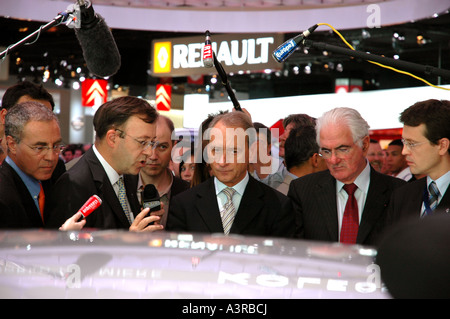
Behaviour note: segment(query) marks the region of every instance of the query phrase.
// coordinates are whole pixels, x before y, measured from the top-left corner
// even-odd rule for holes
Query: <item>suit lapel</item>
[[[86,153],[83,157],[87,155],[86,160],[88,164],[91,171],[94,182],[98,191],[98,195],[103,199],[103,203],[100,208],[107,214],[112,213],[118,218],[123,227],[128,228],[130,224],[122,208],[114,190],[106,173],[98,159],[95,155],[91,147]]]
[[[317,190],[313,192],[316,195],[316,199],[311,199],[316,201],[318,208],[317,213],[323,215],[323,220],[325,221],[325,225],[330,235],[330,239],[337,241],[339,237],[338,236],[338,225],[337,210],[336,187],[336,181],[332,175],[327,171],[328,173],[323,175],[323,177],[317,184],[313,186]]]
[[[370,173],[370,184],[361,219],[357,238],[357,242],[363,242],[371,231],[374,226],[377,222],[387,210],[390,195],[389,191],[389,187],[384,183],[384,179],[380,178],[380,175],[375,170],[371,168]]]
[[[245,229],[249,223],[253,220],[256,215],[258,215],[263,208],[263,202],[260,198],[264,195],[264,191],[262,189],[254,179],[250,176],[248,183],[246,187],[243,195],[237,212],[234,221],[230,230],[231,233],[236,233],[241,234]]]
[[[198,186],[198,191],[195,199],[195,207],[198,213],[203,220],[205,225],[211,233],[223,233],[223,227],[218,206],[213,179],[214,178],[210,178],[205,182]]]

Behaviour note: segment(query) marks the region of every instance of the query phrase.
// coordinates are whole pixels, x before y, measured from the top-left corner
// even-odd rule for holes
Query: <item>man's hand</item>
[[[81,230],[84,226],[86,224],[86,220],[84,219],[83,219],[80,221],[78,221],[82,216],[81,212],[78,212],[71,217],[72,218],[67,219],[65,223],[59,228],[60,231],[79,230]]]
[[[136,217],[129,229],[129,231],[136,232],[151,232],[164,229],[160,222],[161,217],[164,213],[164,210],[162,206],[159,211],[152,212],[150,216],[148,216],[150,208],[146,208],[141,211]],[[148,224],[153,223],[152,226]],[[163,205],[161,202],[161,206]]]

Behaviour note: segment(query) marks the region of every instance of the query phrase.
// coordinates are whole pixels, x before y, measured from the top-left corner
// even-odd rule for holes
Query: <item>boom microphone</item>
[[[213,52],[211,42],[211,38],[210,33],[208,30],[206,31],[205,44],[203,50],[202,58],[204,67],[211,67],[214,65]]]
[[[88,216],[99,207],[102,203],[102,201],[99,196],[95,195],[92,195],[79,210],[78,213],[79,211],[82,215],[82,219],[87,217]]]
[[[288,40],[281,45],[275,50],[274,50],[272,55],[274,59],[278,62],[283,62],[291,55],[292,55],[297,48],[303,41],[305,39],[313,32],[314,32],[318,26],[317,24],[300,34]]]
[[[114,75],[120,69],[121,63],[121,57],[118,49],[110,29],[106,24],[104,20],[100,15],[95,13],[90,1],[80,0],[76,0],[80,8],[81,27],[75,29],[76,35],[82,49],[85,61],[90,72],[99,77],[106,77]]]
[[[147,184],[144,189],[142,199],[142,205],[144,209],[146,208],[150,208],[150,212],[157,211],[161,209],[160,202],[160,197],[158,192],[156,188],[153,184]]]

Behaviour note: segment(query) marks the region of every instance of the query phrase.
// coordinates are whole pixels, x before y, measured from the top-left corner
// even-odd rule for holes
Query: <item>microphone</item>
[[[278,62],[283,62],[291,55],[292,55],[297,48],[303,41],[305,39],[313,32],[314,32],[318,26],[317,24],[300,34],[288,40],[281,45],[275,50],[274,50],[272,55],[274,59]]]
[[[213,53],[211,42],[211,38],[209,30],[206,31],[205,44],[203,48],[203,52],[202,56],[204,68],[205,67],[211,68],[214,64]]]
[[[80,18],[81,22],[80,27],[75,29],[75,33],[82,49],[85,61],[90,72],[99,77],[106,77],[114,75],[120,69],[121,63],[121,57],[118,49],[110,29],[106,24],[104,20],[100,15],[95,13],[90,1],[81,0],[77,0],[80,10]]]
[[[102,201],[99,196],[95,195],[92,195],[79,210],[78,213],[79,211],[82,215],[82,217],[80,220],[87,217],[88,216],[99,207],[102,203]]]
[[[144,189],[142,199],[142,205],[144,209],[146,208],[150,208],[150,212],[157,211],[161,209],[160,201],[160,197],[158,192],[156,188],[153,184],[147,184]]]

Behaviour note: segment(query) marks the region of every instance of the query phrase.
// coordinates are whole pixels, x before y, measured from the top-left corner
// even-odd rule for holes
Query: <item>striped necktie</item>
[[[120,177],[117,183],[119,187],[118,197],[119,201],[128,220],[131,226],[132,223],[131,214],[128,207],[127,201],[126,192],[123,180],[123,177]]]
[[[431,211],[434,211],[436,208],[438,204],[438,200],[440,193],[434,181],[432,181],[429,186],[428,188],[430,196],[429,201]]]
[[[233,196],[236,191],[232,188],[225,188],[225,189],[221,191],[226,195],[227,199],[227,200],[221,213],[222,221],[223,226],[225,235],[228,235],[230,231],[232,223],[233,223],[236,212],[235,206],[234,205],[232,201]]]

